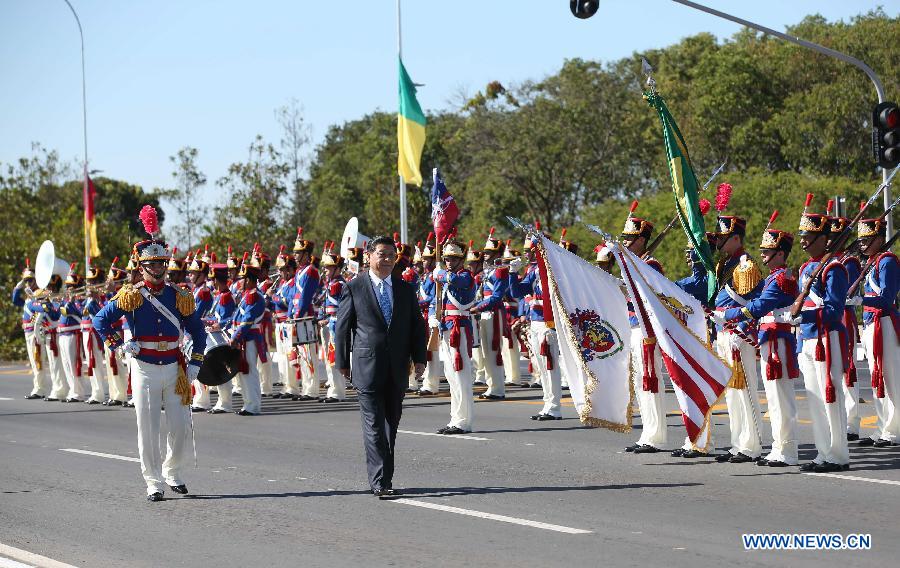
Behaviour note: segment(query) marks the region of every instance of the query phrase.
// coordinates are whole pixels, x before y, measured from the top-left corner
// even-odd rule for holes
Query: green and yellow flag
[[[399,57],[399,107],[397,131],[398,135],[398,171],[407,183],[420,187],[422,183],[422,176],[420,170],[420,160],[426,137],[425,130],[426,119],[416,98],[416,89],[403,64]]]
[[[675,200],[676,212],[690,244],[697,253],[707,271],[708,300],[712,299],[717,290],[715,266],[707,239],[704,219],[699,206],[699,191],[701,187],[695,175],[684,138],[661,96],[654,92],[644,93],[644,97],[652,107],[656,109],[662,123],[664,141]]]

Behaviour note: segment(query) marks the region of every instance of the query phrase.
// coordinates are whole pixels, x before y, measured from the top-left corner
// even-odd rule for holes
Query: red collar
[[[145,279],[142,284],[149,290],[154,293],[158,293],[162,291],[165,286],[165,281],[164,281],[157,285],[153,284]]]

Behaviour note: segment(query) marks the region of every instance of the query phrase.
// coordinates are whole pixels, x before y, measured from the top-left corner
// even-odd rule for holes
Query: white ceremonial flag
[[[632,394],[629,368],[630,363],[629,344],[630,330],[626,300],[620,288],[620,281],[598,267],[584,260],[544,237],[541,247],[547,269],[552,309],[558,337],[561,369],[568,380],[571,395],[582,423],[622,432],[631,431]]]
[[[612,244],[612,248],[630,295],[634,301],[637,316],[647,339],[655,339],[673,386],[689,439],[694,443],[708,420],[714,406],[724,394],[725,388],[732,376],[732,368],[717,355],[709,344],[702,306],[697,301],[625,248]]]

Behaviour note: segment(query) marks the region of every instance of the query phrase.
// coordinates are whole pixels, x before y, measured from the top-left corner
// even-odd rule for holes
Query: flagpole
[[[82,97],[83,115],[83,133],[84,151],[83,174],[83,196],[88,195],[88,148],[87,127],[86,104],[86,80],[83,30],[77,13],[69,0],[64,0],[70,9],[77,23],[81,44]],[[90,256],[90,250],[89,233],[87,225],[87,211],[85,207],[83,218],[84,224],[84,274],[87,275]],[[83,207],[87,206],[83,197]]]
[[[400,205],[400,237],[402,243],[408,243],[407,204],[407,194],[405,181],[401,173],[399,177]],[[397,0],[397,37],[398,57],[402,62],[402,44],[401,21],[401,0]]]

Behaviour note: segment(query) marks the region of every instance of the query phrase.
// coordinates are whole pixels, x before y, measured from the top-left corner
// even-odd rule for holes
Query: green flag
[[[678,217],[691,245],[697,253],[707,271],[708,301],[716,294],[717,288],[715,266],[707,239],[704,219],[699,206],[699,191],[701,187],[695,175],[685,141],[663,99],[656,92],[644,93],[644,97],[652,107],[656,109],[662,123],[664,141],[675,200],[675,206]]]

